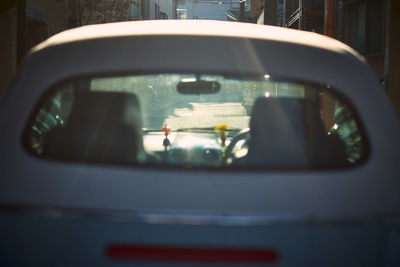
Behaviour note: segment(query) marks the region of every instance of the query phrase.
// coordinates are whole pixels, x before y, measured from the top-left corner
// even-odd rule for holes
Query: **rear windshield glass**
[[[187,168],[328,169],[354,166],[366,157],[366,143],[351,107],[340,97],[325,86],[305,83],[274,81],[267,75],[258,79],[235,79],[217,75],[159,74],[112,77],[97,77],[73,80],[59,85],[51,89],[38,104],[25,130],[24,143],[26,149],[40,157],[66,161],[106,164],[173,166]]]

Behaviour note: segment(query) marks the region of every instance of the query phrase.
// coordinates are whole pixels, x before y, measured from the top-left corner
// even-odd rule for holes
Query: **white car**
[[[57,34],[34,48],[26,59],[7,95],[0,105],[0,234],[0,261],[2,266],[117,266],[127,264],[138,266],[226,265],[260,266],[400,266],[400,191],[399,122],[378,79],[362,57],[349,47],[337,41],[314,33],[243,23],[207,21],[142,21],[86,26]]]

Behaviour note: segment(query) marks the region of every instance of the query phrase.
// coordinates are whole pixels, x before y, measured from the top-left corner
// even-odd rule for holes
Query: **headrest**
[[[300,167],[306,167],[308,163],[307,158],[307,142],[305,124],[304,104],[301,99],[293,98],[258,98],[253,106],[252,115],[250,122],[250,139],[248,156],[249,164],[275,168]]]
[[[305,131],[304,103],[301,99],[295,98],[257,98],[253,107],[250,123],[250,128],[258,130],[251,132],[252,137],[265,132],[266,131],[277,131],[289,133],[297,133],[299,134]]]
[[[67,121],[66,126],[56,128],[49,132],[44,147],[44,153],[50,157],[68,160],[102,163],[135,164],[143,153],[142,143],[140,134],[141,126],[140,110],[138,100],[136,96],[132,94],[121,93],[95,92],[76,90],[71,114]]]
[[[115,92],[103,92],[81,91],[77,90],[75,92],[73,108],[68,123],[73,125],[80,124],[86,126],[93,126],[95,125],[99,127],[102,125],[108,127],[123,124],[140,130],[142,126],[139,102],[136,95],[132,94]]]

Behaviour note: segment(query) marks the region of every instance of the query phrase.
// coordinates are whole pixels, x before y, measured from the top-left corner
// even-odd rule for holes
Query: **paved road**
[[[238,100],[237,96],[212,95],[206,96],[188,95],[190,96],[176,95],[174,97],[160,96],[149,96],[144,102],[142,106],[142,114],[144,127],[148,129],[161,129],[164,124],[168,124],[173,130],[181,128],[204,127],[212,127],[218,124],[224,123],[228,124],[232,128],[243,128],[248,127],[249,118],[244,108]],[[219,102],[226,101],[222,103]]]

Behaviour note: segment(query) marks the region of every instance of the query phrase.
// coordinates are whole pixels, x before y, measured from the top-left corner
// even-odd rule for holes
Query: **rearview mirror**
[[[182,81],[178,83],[177,88],[178,92],[182,94],[213,94],[219,92],[219,91],[221,87],[220,83],[216,81],[195,80],[191,80],[189,81]]]

